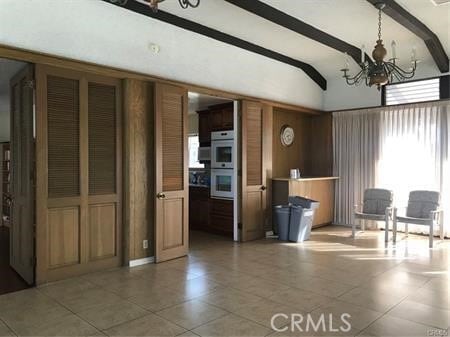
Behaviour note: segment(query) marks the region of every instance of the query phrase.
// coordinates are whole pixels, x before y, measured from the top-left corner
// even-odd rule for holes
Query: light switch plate
[[[143,240],[143,249],[148,249],[148,240]]]

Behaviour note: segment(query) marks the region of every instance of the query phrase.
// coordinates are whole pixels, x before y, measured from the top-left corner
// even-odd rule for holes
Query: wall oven
[[[235,162],[234,139],[234,131],[232,130],[230,131],[226,131],[212,132],[211,137],[211,168],[220,168],[233,169]]]
[[[211,169],[211,197],[216,198],[233,199],[234,195],[234,177],[233,170],[227,169]]]

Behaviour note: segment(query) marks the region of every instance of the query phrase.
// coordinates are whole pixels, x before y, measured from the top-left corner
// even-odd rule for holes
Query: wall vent
[[[432,3],[436,6],[448,4],[450,4],[450,0],[431,0]]]

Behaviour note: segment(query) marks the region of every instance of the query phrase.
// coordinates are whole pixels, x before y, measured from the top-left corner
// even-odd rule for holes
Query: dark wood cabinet
[[[203,230],[209,227],[209,213],[210,215],[209,206],[209,188],[203,187],[189,186],[189,219],[190,229],[199,230]]]
[[[203,145],[207,146],[211,141],[211,132],[217,131],[232,130],[234,127],[233,106],[233,102],[223,104],[211,106],[206,110],[198,111],[199,123],[199,142]]]
[[[215,234],[223,235],[229,237],[233,237],[233,200],[214,199],[209,197],[209,187],[190,186],[189,191],[189,225],[191,230],[200,230]]]
[[[211,130],[210,119],[209,110],[205,110],[207,111],[199,111],[198,114],[198,125],[199,137],[199,141],[201,145],[207,143],[207,146],[211,141]]]

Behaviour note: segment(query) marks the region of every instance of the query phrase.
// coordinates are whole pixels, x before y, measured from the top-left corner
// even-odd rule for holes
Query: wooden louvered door
[[[155,84],[155,136],[156,172],[155,188],[157,193],[155,209],[156,237],[156,261],[161,262],[186,255],[189,249],[188,206],[188,158],[187,135],[187,91],[177,87],[161,84]]]
[[[37,282],[41,283],[60,279],[106,268],[120,266],[122,262],[121,221],[122,217],[121,166],[121,102],[120,81],[113,79],[45,66],[36,65],[37,105],[38,112],[37,125],[37,192],[39,196],[37,203]]]
[[[34,199],[35,195],[34,182],[34,149],[33,114],[34,97],[33,86],[33,67],[28,65],[12,78],[10,85],[11,99],[11,155],[12,189],[11,237],[10,264],[28,284],[34,284]]]
[[[272,132],[272,128],[266,128],[265,121],[264,110],[262,104],[243,100],[242,105],[242,212],[241,221],[242,225],[241,240],[246,241],[258,239],[264,237],[264,228],[266,209],[266,171],[265,164],[267,160],[264,139],[264,132]]]

